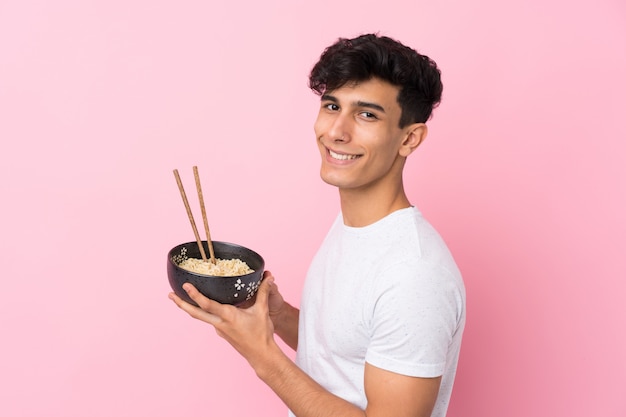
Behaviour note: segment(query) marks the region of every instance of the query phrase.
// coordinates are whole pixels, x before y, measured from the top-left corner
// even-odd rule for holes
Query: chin
[[[352,188],[353,185],[351,181],[343,176],[329,174],[322,171],[320,174],[321,179],[327,184],[339,188]]]
[[[334,176],[324,172],[324,170],[321,170],[320,175],[320,179],[327,184],[334,186],[340,186],[337,180]]]

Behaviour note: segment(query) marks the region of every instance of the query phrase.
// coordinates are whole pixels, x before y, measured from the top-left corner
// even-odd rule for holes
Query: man
[[[410,203],[403,188],[402,174],[406,159],[424,140],[427,134],[426,122],[441,98],[442,87],[439,70],[433,61],[392,39],[375,35],[364,35],[353,39],[340,39],[324,52],[310,74],[309,86],[321,96],[321,106],[314,128],[321,157],[321,178],[339,189],[341,210],[313,261],[307,275],[300,311],[283,300],[270,272],[266,272],[253,306],[245,308],[222,305],[204,297],[187,283],[185,289],[200,308],[192,306],[170,293],[177,305],[193,317],[209,323],[246,359],[260,377],[288,406],[291,415],[302,417],[346,417],[351,416],[390,417],[445,416],[456,370],[465,318],[465,292],[461,276],[443,240]],[[274,332],[296,351],[296,365],[283,353],[274,340]]]

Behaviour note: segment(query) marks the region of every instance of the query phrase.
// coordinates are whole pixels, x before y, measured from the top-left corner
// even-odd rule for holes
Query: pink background
[[[192,165],[199,165],[214,239],[241,243],[262,252],[286,297],[297,304],[308,263],[338,209],[337,192],[320,181],[312,127],[319,101],[306,87],[306,76],[322,49],[337,38],[374,30],[395,37],[433,57],[443,69],[444,99],[430,124],[430,136],[406,168],[407,193],[446,238],[465,276],[468,296],[468,323],[450,417],[625,416],[626,335],[625,187],[626,6],[622,0],[550,1],[384,1],[252,2],[76,0],[0,0],[0,84],[2,301],[0,305],[0,414],[4,416],[282,416],[287,410],[235,352],[207,326],[189,319],[167,299],[166,253],[173,245],[194,239],[171,170],[178,168],[186,185],[193,187]]]

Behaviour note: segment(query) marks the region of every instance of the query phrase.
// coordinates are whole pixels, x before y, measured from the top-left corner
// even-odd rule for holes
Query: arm
[[[366,416],[430,417],[438,395],[441,377],[431,378],[421,378],[402,375],[378,368],[366,363],[364,379],[365,391],[368,401]]]
[[[398,374],[375,367],[366,363],[365,368],[365,390],[368,402],[366,409],[362,410],[354,405],[332,394],[319,385],[282,354],[274,354],[270,360],[252,365],[258,375],[283,401],[297,417],[430,417],[435,404],[440,384],[441,378],[418,378]]]
[[[217,334],[229,342],[249,363],[256,373],[298,417],[426,417],[430,415],[438,390],[439,378],[431,379],[407,377],[366,365],[365,376],[365,388],[368,401],[367,410],[363,410],[329,392],[307,375],[284,354],[273,338],[275,321],[280,330],[275,331],[290,345],[298,335],[293,326],[297,321],[296,309],[287,304],[274,311],[274,317],[270,317],[270,295],[276,296],[277,292],[271,274],[267,274],[258,291],[255,304],[245,309],[218,303],[203,296],[190,284],[184,284],[185,290],[200,307],[192,306],[170,292],[170,297],[177,305],[191,316],[214,326]]]

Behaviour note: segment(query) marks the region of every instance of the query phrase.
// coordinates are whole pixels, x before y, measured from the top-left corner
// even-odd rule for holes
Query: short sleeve
[[[454,335],[458,328],[463,306],[462,295],[452,275],[443,268],[421,263],[416,261],[394,265],[381,273],[374,288],[370,321],[371,341],[366,354],[366,361],[374,366],[400,374],[418,377],[437,377],[444,373],[449,349]]]

